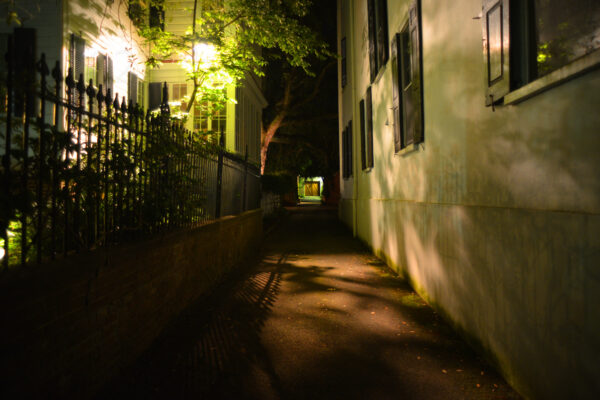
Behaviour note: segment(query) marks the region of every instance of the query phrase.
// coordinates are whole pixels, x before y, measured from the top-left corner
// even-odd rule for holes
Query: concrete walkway
[[[511,399],[520,398],[492,369],[479,359],[425,303],[400,279],[376,258],[370,255],[337,220],[335,211],[315,206],[301,206],[293,209],[281,225],[266,237],[263,260],[248,266],[241,274],[222,285],[214,295],[199,302],[185,312],[135,365],[101,392],[98,398],[231,399]]]

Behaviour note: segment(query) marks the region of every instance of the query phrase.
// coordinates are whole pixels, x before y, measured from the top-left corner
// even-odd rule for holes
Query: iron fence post
[[[225,140],[223,129],[221,129],[219,141],[218,156],[217,172],[216,193],[216,197],[215,218],[220,218],[221,214],[221,206],[222,186],[223,164],[224,160],[223,156]]]

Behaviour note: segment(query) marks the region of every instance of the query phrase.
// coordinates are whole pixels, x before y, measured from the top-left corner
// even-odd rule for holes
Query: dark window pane
[[[412,76],[411,65],[411,60],[410,53],[411,55],[410,46],[410,40],[408,32],[408,24],[403,30],[400,35],[401,43],[401,56],[402,78],[402,86],[404,90],[410,85]]]
[[[600,0],[557,0],[550,2],[546,0],[534,0],[537,44],[537,52],[536,56],[538,77],[543,76],[587,54],[600,47]]]

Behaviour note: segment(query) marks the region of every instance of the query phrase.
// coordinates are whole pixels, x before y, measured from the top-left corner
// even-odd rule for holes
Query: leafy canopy
[[[331,55],[326,43],[319,38],[317,34],[302,22],[310,10],[311,0],[195,0],[192,8],[185,10],[190,12],[189,26],[183,35],[168,31],[168,22],[165,30],[156,24],[156,19],[146,17],[150,14],[161,17],[177,6],[179,2],[166,0],[130,0],[129,13],[140,35],[150,46],[150,52],[147,62],[149,66],[158,66],[164,60],[178,60],[187,72],[187,79],[193,82],[194,87],[188,106],[189,111],[194,101],[207,100],[221,104],[225,99],[224,87],[228,84],[239,85],[248,71],[260,76],[264,76],[265,59],[262,54],[262,49],[276,50],[283,61],[294,67],[301,68],[305,73],[312,75],[310,59],[322,59]]]

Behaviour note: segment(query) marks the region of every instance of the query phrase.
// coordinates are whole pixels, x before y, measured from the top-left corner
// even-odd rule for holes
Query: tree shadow
[[[232,276],[209,295],[189,307],[170,324],[152,346],[139,359],[99,393],[98,398],[208,398],[212,399],[244,397],[243,376],[255,363],[270,374],[272,387],[279,387],[278,378],[260,341],[260,334],[278,293],[281,276],[275,272],[264,271],[259,269],[251,273],[247,271],[237,276]]]

